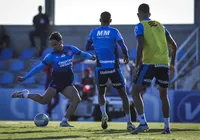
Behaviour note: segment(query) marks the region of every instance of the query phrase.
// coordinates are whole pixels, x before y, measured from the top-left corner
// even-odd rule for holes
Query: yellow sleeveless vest
[[[143,25],[144,31],[144,46],[142,54],[142,60],[143,64],[168,64],[169,66],[169,59],[168,46],[166,38],[165,31],[164,27],[159,22],[152,20],[145,20],[141,21],[141,23]]]

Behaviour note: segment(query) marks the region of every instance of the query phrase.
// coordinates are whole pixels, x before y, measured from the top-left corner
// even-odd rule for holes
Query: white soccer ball
[[[39,127],[43,127],[47,126],[49,121],[49,117],[45,114],[44,113],[40,113],[38,114],[34,117],[34,121],[35,125]]]

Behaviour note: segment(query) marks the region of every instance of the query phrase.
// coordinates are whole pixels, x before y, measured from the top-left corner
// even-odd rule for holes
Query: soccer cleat
[[[72,127],[70,128],[75,127],[71,125],[66,121],[61,121],[60,123],[60,127]]]
[[[148,131],[149,129],[148,124],[146,123],[144,124],[140,124],[136,129],[131,132],[131,134],[138,134],[140,132]]]
[[[131,132],[131,131],[135,130],[135,125],[134,125],[130,122],[128,123],[127,124],[127,130]]]
[[[169,128],[167,128],[163,130],[162,134],[171,134],[171,132]]]
[[[23,89],[25,90],[15,92],[12,94],[12,98],[24,98],[25,93],[26,94],[29,94],[29,91],[27,89]]]
[[[108,119],[108,115],[106,113],[102,115],[102,120],[101,118],[102,123],[101,126],[103,129],[107,129],[108,125],[107,126]]]

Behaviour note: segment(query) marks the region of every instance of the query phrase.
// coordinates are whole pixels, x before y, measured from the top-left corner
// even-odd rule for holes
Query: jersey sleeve
[[[122,40],[123,40],[123,38],[121,34],[117,29],[116,31],[116,39],[117,41]]]
[[[74,55],[80,55],[81,54],[81,50],[74,46],[71,46],[72,51]]]
[[[171,36],[170,32],[169,32],[165,26],[163,26],[165,31],[165,35],[167,36]]]
[[[144,29],[142,24],[140,23],[138,24],[137,24],[134,30],[134,33],[137,38],[139,35],[143,35],[144,33]]]
[[[52,64],[53,63],[52,56],[50,53],[46,55],[42,62],[43,64],[48,65]]]
[[[89,35],[88,40],[89,42],[93,42],[92,37],[93,34],[93,30],[92,30]]]
[[[30,77],[31,77],[43,69],[46,65],[43,63],[41,63],[38,65],[25,75],[24,78],[25,80]]]

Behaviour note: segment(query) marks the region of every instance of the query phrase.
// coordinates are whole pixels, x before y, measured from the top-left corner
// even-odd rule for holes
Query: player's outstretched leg
[[[67,111],[60,124],[61,127],[74,127],[68,123],[69,118],[73,115],[77,107],[81,100],[80,96],[79,95],[78,90],[73,86],[69,86],[65,88],[62,92],[63,95],[71,101],[71,103],[67,110]]]
[[[102,115],[102,120],[101,118],[102,123],[101,126],[103,129],[107,129],[108,125],[107,123],[108,121],[108,116],[106,112],[106,101],[105,97],[106,87],[99,87],[98,101],[99,101],[100,108]]]
[[[169,116],[170,112],[170,107],[168,97],[168,91],[167,93],[168,89],[167,88],[163,88],[159,86],[160,96],[160,98],[162,102],[162,110],[164,118],[164,129],[162,133],[163,134],[169,134],[171,133],[170,128],[170,116],[169,118],[170,114]]]
[[[130,106],[128,97],[126,91],[124,87],[120,88],[117,88],[117,90],[122,100],[123,106],[123,107],[125,114],[127,122],[127,130],[129,131],[133,131],[135,128],[136,127],[132,124],[130,112]]]
[[[142,98],[140,93],[143,91],[144,87],[140,85],[134,84],[132,90],[132,95],[135,105],[138,115],[138,116],[140,123],[138,127],[130,133],[133,134],[138,134],[139,132],[143,132],[149,129],[146,119],[144,111],[144,106]]]
[[[56,94],[56,89],[51,87],[50,87],[45,91],[44,95],[37,94],[33,94],[29,93],[30,92],[26,89],[25,89],[21,91],[14,92],[12,95],[12,98],[28,98],[34,100],[34,101],[44,105],[49,103],[51,100]]]

